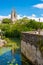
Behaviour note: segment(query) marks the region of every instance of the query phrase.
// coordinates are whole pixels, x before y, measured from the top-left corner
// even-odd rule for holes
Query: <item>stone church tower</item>
[[[11,19],[14,24],[17,19],[16,12],[15,13],[14,8],[11,13]]]

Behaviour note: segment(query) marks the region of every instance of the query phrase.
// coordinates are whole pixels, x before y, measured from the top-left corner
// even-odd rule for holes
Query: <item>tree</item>
[[[2,20],[2,23],[7,24],[12,23],[11,19],[8,19],[6,18]]]

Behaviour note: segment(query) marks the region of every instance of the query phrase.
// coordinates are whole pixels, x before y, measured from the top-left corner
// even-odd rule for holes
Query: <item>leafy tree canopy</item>
[[[12,23],[11,19],[6,18],[2,20],[2,23],[7,24]]]

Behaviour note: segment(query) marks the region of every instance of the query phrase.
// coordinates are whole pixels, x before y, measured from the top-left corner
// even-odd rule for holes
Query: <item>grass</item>
[[[10,47],[12,47],[16,49],[20,48],[20,42],[21,42],[19,38],[5,38],[6,42],[7,40],[7,44],[5,44],[5,46]]]
[[[4,47],[0,48],[0,56],[7,52],[11,50],[11,47],[5,48],[7,47]]]
[[[8,38],[4,38],[7,42],[7,44],[5,44],[5,47],[1,47],[0,50],[0,55],[1,55],[7,52],[8,51],[10,51],[12,49],[16,50],[20,49],[20,39],[18,38],[12,38],[14,39]]]

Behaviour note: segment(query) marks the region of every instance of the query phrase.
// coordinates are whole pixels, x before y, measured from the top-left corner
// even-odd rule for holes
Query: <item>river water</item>
[[[13,49],[12,51],[10,47],[4,47],[0,48],[0,65],[25,65],[23,64],[28,65],[33,65],[28,62],[27,61],[24,57],[23,55],[21,58],[21,54],[18,50],[15,52],[13,52]],[[22,60],[26,62],[21,62],[23,56],[24,60]]]
[[[18,53],[12,53],[11,48],[8,48],[4,47],[0,49],[0,65],[21,65],[21,55]]]

